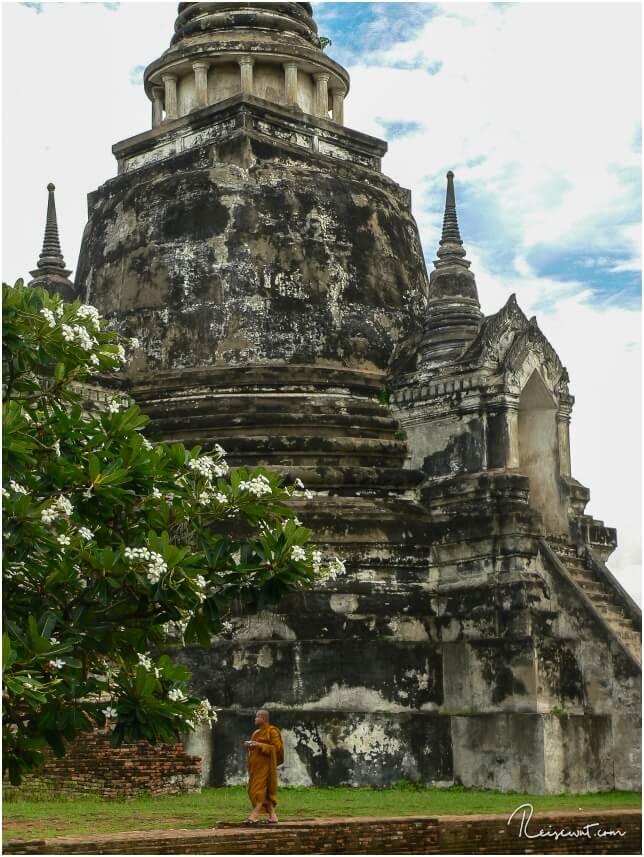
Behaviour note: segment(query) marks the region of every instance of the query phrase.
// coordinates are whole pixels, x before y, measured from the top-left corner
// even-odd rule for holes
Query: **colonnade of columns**
[[[314,115],[320,118],[328,118],[330,94],[331,100],[332,121],[344,125],[344,101],[345,93],[343,89],[334,87],[329,90],[330,73],[326,72],[313,73],[315,85]],[[177,75],[172,73],[162,73],[163,87],[152,86],[152,127],[156,128],[164,121],[171,121],[178,118]],[[207,61],[199,60],[192,63],[194,74],[196,107],[201,108],[208,104],[208,77],[210,65]],[[283,62],[286,106],[297,106],[298,86],[298,64],[294,61]],[[241,93],[252,95],[254,90],[253,76],[254,58],[249,56],[239,57]]]

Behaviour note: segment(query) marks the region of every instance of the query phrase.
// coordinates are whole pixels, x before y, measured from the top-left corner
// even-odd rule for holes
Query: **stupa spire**
[[[465,259],[466,253],[460,233],[457,215],[454,184],[454,174],[451,170],[446,173],[447,182],[446,199],[441,240],[439,241],[438,260],[434,263],[436,267],[452,263],[460,264],[468,268],[471,263]]]
[[[55,267],[61,269],[65,269],[65,264],[61,249],[58,230],[57,218],[55,200],[55,186],[52,182],[47,185],[48,199],[46,221],[42,252],[41,253],[37,264],[39,268],[48,267]]]
[[[447,172],[447,187],[442,232],[436,259],[434,263],[435,270],[431,273],[428,300],[428,313],[425,329],[425,336],[419,357],[422,362],[432,362],[455,358],[477,333],[482,317],[474,274],[469,269],[471,263],[465,258],[466,253],[461,236],[457,217],[454,181],[454,174],[451,170]]]
[[[67,301],[73,298],[73,283],[69,280],[70,270],[66,269],[65,263],[61,248],[58,229],[55,199],[55,185],[50,182],[47,186],[48,198],[45,228],[42,250],[38,260],[36,269],[30,272],[34,279],[28,284],[32,286],[45,287],[51,294],[57,293]]]

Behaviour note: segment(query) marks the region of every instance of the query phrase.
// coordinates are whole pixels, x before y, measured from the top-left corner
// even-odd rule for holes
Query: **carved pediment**
[[[485,318],[476,337],[460,358],[462,362],[474,363],[478,365],[497,365],[501,363],[516,334],[525,329],[529,323],[527,318],[518,305],[515,294],[512,294],[504,306],[496,313]]]
[[[509,384],[521,390],[534,369],[537,369],[549,389],[558,396],[568,395],[569,374],[554,349],[538,326],[536,317],[532,317],[525,328],[516,334],[502,361],[502,368]]]
[[[508,383],[520,391],[533,370],[537,369],[551,391],[558,396],[568,393],[568,374],[555,351],[539,327],[535,317],[529,320],[519,306],[513,293],[506,303],[496,314],[486,317],[477,336],[459,360],[479,366],[495,367],[506,376]]]

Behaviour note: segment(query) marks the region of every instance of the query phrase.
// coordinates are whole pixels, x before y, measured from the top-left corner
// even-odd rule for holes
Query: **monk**
[[[256,728],[249,741],[244,742],[248,753],[248,767],[249,779],[247,791],[253,808],[246,822],[250,824],[257,824],[259,815],[263,811],[269,813],[269,823],[278,823],[278,818],[275,812],[277,785],[277,767],[284,762],[284,747],[280,731],[276,726],[269,723],[270,715],[266,709],[261,709],[256,712],[255,721]]]

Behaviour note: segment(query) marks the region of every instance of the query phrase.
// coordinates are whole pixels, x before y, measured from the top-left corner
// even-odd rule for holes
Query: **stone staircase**
[[[628,603],[624,595],[602,571],[601,564],[589,561],[587,557],[578,555],[577,548],[565,540],[548,537],[548,543],[572,579],[582,590],[592,603],[598,612],[610,626],[637,662],[641,665],[642,659],[641,616],[639,622],[634,614],[633,605]]]

